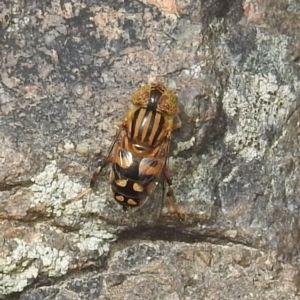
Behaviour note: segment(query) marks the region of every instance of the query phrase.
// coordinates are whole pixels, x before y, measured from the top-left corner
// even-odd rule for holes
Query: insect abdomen
[[[127,179],[122,179],[122,182],[115,180],[111,183],[111,187],[114,195],[115,200],[124,206],[128,206],[132,207],[135,206],[139,206],[146,200],[147,196],[146,189],[141,185],[131,180]],[[121,182],[121,185],[123,180],[126,185],[124,187],[119,185]]]
[[[134,166],[130,167],[127,169],[121,169],[118,165],[114,165],[112,170],[111,177],[111,186],[114,196],[115,200],[119,202],[121,205],[133,207],[134,206],[139,206],[144,203],[147,198],[150,191],[150,187],[152,184],[152,176],[144,176],[140,177],[138,176],[135,178],[134,174],[138,174],[138,170],[134,170]],[[141,178],[143,180],[141,183]]]
[[[119,149],[118,154],[119,159],[115,161],[112,165],[110,180],[112,191],[113,191],[115,200],[125,207],[139,206],[143,204],[154,189],[156,182],[161,171],[162,165],[159,160],[151,158],[141,158],[133,156],[131,153],[122,149]]]

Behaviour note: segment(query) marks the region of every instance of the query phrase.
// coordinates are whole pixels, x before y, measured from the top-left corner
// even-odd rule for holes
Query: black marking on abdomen
[[[144,203],[147,198],[147,196],[138,197],[138,198],[127,197],[120,194],[116,191],[113,191],[115,200],[121,205],[122,205],[124,210],[128,209],[126,208],[131,208],[140,206],[143,202]],[[120,201],[116,198],[120,196],[124,198],[124,200],[122,201]],[[134,205],[130,203],[132,200],[137,204],[135,205]]]
[[[133,185],[135,182],[129,180],[128,179],[127,184],[125,187],[121,187],[114,182],[111,183],[113,191],[118,193],[119,194],[128,198],[137,199],[141,198],[141,197],[146,194],[143,192],[138,192],[133,189]]]

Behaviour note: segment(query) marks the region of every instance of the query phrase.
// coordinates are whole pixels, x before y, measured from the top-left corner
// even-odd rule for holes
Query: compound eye
[[[151,87],[149,85],[145,85],[147,86],[140,87],[133,95],[131,99],[132,104],[136,105],[140,105],[145,106],[147,105],[149,100],[151,91]]]
[[[157,108],[159,110],[168,115],[173,116],[177,114],[178,112],[177,98],[176,94],[169,90],[166,90],[164,94],[161,97],[158,103]]]

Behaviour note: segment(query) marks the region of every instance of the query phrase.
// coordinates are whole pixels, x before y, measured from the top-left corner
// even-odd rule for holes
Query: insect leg
[[[163,181],[162,183],[163,187],[163,196],[164,198],[165,186],[165,181],[167,182],[168,186],[168,190],[166,196],[170,206],[171,206],[179,218],[180,220],[180,213],[175,203],[175,198],[173,190],[172,180],[168,170],[168,161],[170,149],[171,137],[171,133],[170,131],[166,140],[161,147],[161,148],[158,155],[162,159],[164,159],[164,164],[162,169]]]
[[[112,162],[113,158],[113,156],[109,156],[102,160],[101,160],[99,165],[94,172],[90,180],[90,187],[88,188],[92,189],[94,188],[97,181],[99,177],[99,176],[105,167]]]
[[[175,115],[173,119],[173,124],[172,131],[181,127],[182,123],[178,115]]]
[[[112,155],[116,142],[119,141],[120,136],[123,130],[123,128],[120,128],[117,133],[107,153],[107,155],[105,159],[100,161],[99,165],[94,172],[90,180],[90,189],[92,189],[94,188],[98,178],[101,173],[106,166],[111,163],[113,159],[113,155]]]
[[[173,189],[172,180],[170,175],[169,172],[166,167],[164,167],[163,172],[164,178],[166,179],[168,186],[168,190],[166,196],[167,199],[170,205],[178,216],[180,218],[181,213],[178,208],[176,204],[175,203],[175,197]]]

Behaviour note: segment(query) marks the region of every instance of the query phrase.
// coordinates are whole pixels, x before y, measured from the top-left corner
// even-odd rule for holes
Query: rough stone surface
[[[300,177],[299,159],[300,155],[300,5],[298,0],[240,0],[176,1],[137,1],[105,0],[41,1],[5,0],[0,2],[0,227],[0,298],[5,299],[67,299],[299,299]],[[174,134],[170,164],[178,206],[184,212],[182,221],[171,214],[167,205],[162,210],[159,189],[142,209],[126,213],[111,199],[106,171],[98,182],[97,192],[76,201],[69,201],[88,185],[90,174],[96,164],[95,156],[104,155],[115,135],[114,123],[122,118],[133,92],[141,85],[161,80],[178,93],[183,127]]]

